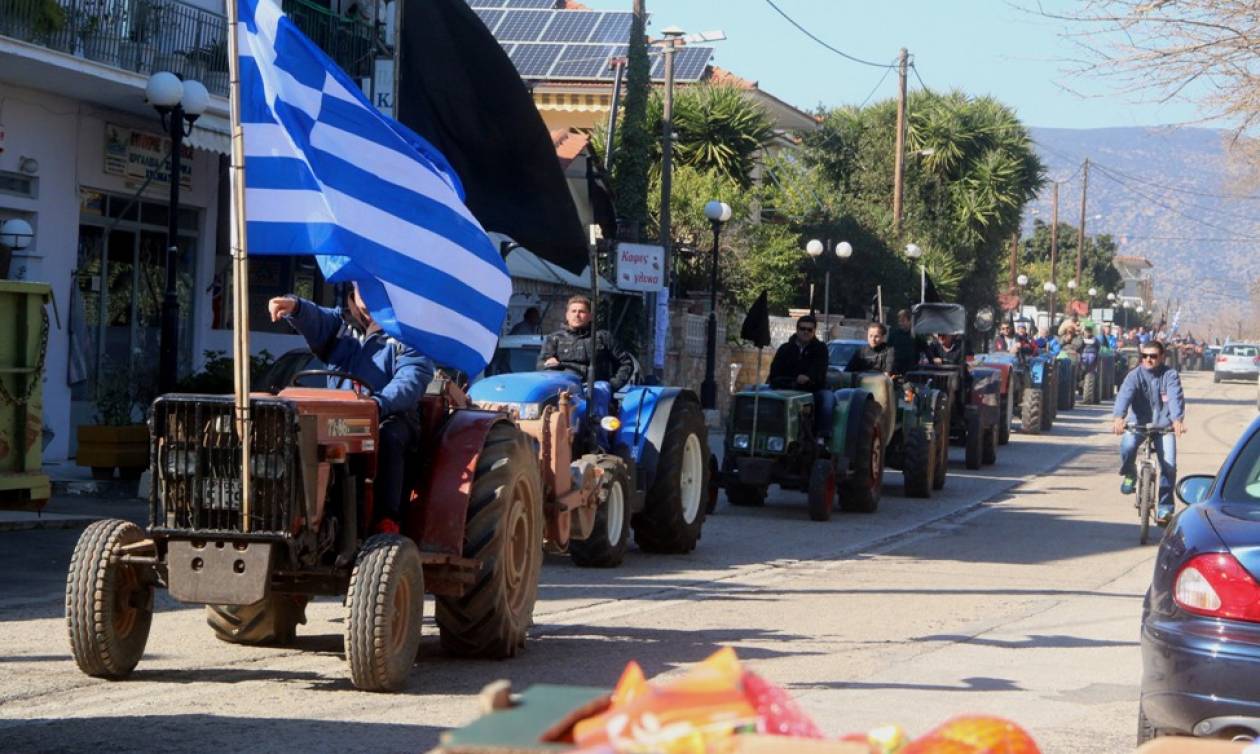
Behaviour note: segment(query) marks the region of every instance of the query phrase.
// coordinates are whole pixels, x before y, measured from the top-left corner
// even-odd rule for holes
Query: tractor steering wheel
[[[296,386],[300,378],[315,376],[331,377],[348,381],[357,388],[359,394],[370,398],[376,395],[371,387],[361,379],[349,373],[337,370],[321,369],[310,369],[300,371],[294,374],[290,381],[290,386]]]

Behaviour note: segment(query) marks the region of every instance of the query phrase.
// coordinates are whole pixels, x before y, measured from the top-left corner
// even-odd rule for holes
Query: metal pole
[[[230,211],[232,215],[230,240],[233,271],[233,313],[234,399],[237,433],[241,443],[241,530],[247,532],[251,529],[250,515],[252,504],[251,464],[252,422],[250,412],[250,378],[249,317],[245,187],[245,161],[243,128],[241,124],[241,97],[237,2],[228,0],[227,9],[229,54],[231,150],[230,169],[232,196]]]
[[[1052,213],[1050,259],[1050,280],[1057,288],[1057,257],[1059,214],[1059,183],[1052,183]],[[1048,303],[1049,325],[1052,335],[1056,329],[1055,317],[1057,305],[1057,291],[1048,294]]]
[[[880,323],[885,323],[884,309],[882,303],[882,285],[877,285],[877,310],[878,308],[877,318]]]
[[[665,82],[663,101],[662,132],[662,163],[661,196],[659,218],[659,237],[663,250],[663,267],[666,290],[671,289],[673,262],[671,236],[671,214],[670,201],[672,189],[672,120],[674,67],[673,63],[674,41],[667,38],[663,49]],[[658,296],[656,303],[657,328],[660,322],[668,323],[668,296]],[[668,343],[656,340],[654,331],[654,341],[660,348],[654,359],[655,365],[663,365]],[[666,327],[666,340],[668,336],[668,327]]]
[[[713,237],[710,282],[710,307],[707,328],[705,376],[701,386],[701,395],[702,407],[706,409],[716,409],[716,392],[715,371],[716,349],[716,310],[718,275],[718,258],[721,223],[712,221]]]
[[[824,279],[824,317],[825,327],[829,328],[830,274],[829,266],[825,268]]]
[[[169,133],[172,141],[167,239],[165,259],[166,267],[166,280],[161,319],[159,366],[159,390],[162,394],[173,392],[177,378],[178,368],[179,309],[177,286],[178,282],[178,211],[181,185],[180,180],[184,117],[183,105],[177,104],[170,111]]]
[[[920,264],[921,280],[921,299],[920,304],[925,303],[926,293],[926,272],[925,265]]]
[[[611,58],[610,63],[614,70],[614,81],[611,99],[609,116],[607,126],[607,143],[604,164],[610,171],[613,163],[613,156],[615,149],[615,136],[621,85],[626,63],[626,58]]]
[[[1083,166],[1083,177],[1080,210],[1080,225],[1078,229],[1078,245],[1076,261],[1076,270],[1075,277],[1078,287],[1084,284],[1083,276],[1083,253],[1086,237],[1086,217],[1089,168],[1089,160],[1085,159]]]

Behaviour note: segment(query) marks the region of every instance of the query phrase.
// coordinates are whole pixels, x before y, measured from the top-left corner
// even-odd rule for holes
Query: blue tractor
[[[621,564],[632,534],[641,550],[662,553],[688,553],[696,547],[712,492],[707,430],[698,396],[688,389],[630,384],[614,395],[608,382],[585,383],[581,377],[561,370],[495,374],[473,384],[468,396],[480,408],[500,411],[510,416],[533,440],[543,478],[545,510],[556,510],[544,538],[548,552],[568,552],[576,565],[587,567],[615,567]]]

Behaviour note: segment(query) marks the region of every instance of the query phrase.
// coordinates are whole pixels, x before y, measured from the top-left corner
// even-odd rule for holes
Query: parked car
[[[1227,379],[1255,379],[1260,373],[1260,346],[1253,344],[1229,344],[1222,347],[1215,360],[1214,381],[1218,383]]]
[[[1167,528],[1159,548],[1153,578],[1144,602],[1141,636],[1143,664],[1137,741],[1173,734],[1221,738],[1260,737],[1260,576],[1260,417],[1248,427],[1215,476],[1192,475],[1182,478],[1177,486],[1177,497],[1187,505]]]

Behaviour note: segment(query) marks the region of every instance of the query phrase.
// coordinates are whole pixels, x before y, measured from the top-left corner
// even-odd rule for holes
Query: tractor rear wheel
[[[999,427],[995,426],[983,433],[982,450],[982,455],[981,460],[983,465],[991,465],[997,462],[997,447],[999,443]]]
[[[810,518],[815,521],[825,521],[830,520],[836,499],[836,480],[835,467],[830,459],[816,459],[812,466],[808,486],[808,506]]]
[[[537,458],[524,434],[509,424],[498,424],[490,430],[476,464],[465,527],[463,556],[481,562],[481,570],[473,584],[459,597],[439,596],[436,600],[436,619],[443,648],[458,656],[500,659],[514,656],[524,644],[537,598],[542,556],[542,500]]]
[[[935,465],[939,453],[934,443],[928,439],[926,428],[920,426],[903,433],[903,472],[904,492],[906,497],[930,498],[932,485],[935,479]]]
[[[933,490],[942,490],[946,483],[949,460],[949,422],[948,409],[942,397],[934,411],[934,451],[936,458],[933,473],[932,486]]]
[[[119,562],[125,547],[144,540],[144,532],[134,523],[116,519],[107,519],[92,523],[81,535],[74,550],[68,574],[65,605],[72,654],[80,670],[89,676],[117,679],[127,676],[135,667],[143,654],[151,626],[153,602],[153,586],[136,566]]]
[[[350,579],[346,600],[347,612],[344,631],[344,646],[353,686],[365,691],[397,691],[402,688],[415,662],[421,638],[424,596],[423,571],[418,549],[414,542],[400,535],[382,534],[369,538],[359,551]]]
[[[603,471],[598,494],[599,502],[591,535],[583,540],[571,540],[569,547],[571,558],[575,565],[582,567],[612,568],[622,564],[630,540],[629,477],[625,464],[618,459],[604,459],[597,464]]]
[[[767,493],[767,488],[735,482],[727,484],[726,491],[728,501],[732,506],[747,507],[761,507],[765,504]]]
[[[1014,397],[1014,392],[1009,390],[1001,403],[999,422],[999,426],[998,443],[1003,445],[1009,444],[1011,431],[1011,424],[1013,421]]]
[[[296,637],[296,626],[306,623],[305,608],[309,600],[306,595],[274,594],[250,605],[206,605],[206,620],[218,639],[229,643],[258,645],[262,644],[284,646],[292,644]]]
[[[881,409],[873,400],[868,400],[863,408],[860,436],[856,440],[851,472],[839,488],[840,510],[847,512],[874,513],[877,509],[882,493],[883,461],[884,443],[880,427]]]
[[[664,437],[654,479],[649,490],[645,509],[632,520],[636,544],[645,551],[661,553],[686,553],[692,551],[700,538],[705,514],[704,497],[708,488],[709,466],[707,444],[707,429],[699,406],[691,401],[678,400],[674,403]]]
[[[968,470],[976,470],[981,467],[982,447],[984,439],[978,414],[966,418],[965,465]]]
[[[1023,403],[1021,409],[1021,432],[1028,434],[1040,434],[1043,429],[1043,413],[1044,409],[1043,402],[1044,390],[1031,387],[1025,390]]]
[[[1084,376],[1083,382],[1082,403],[1088,405],[1098,404],[1100,395],[1097,372],[1090,372]]]

